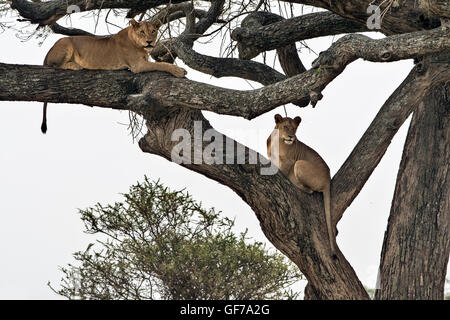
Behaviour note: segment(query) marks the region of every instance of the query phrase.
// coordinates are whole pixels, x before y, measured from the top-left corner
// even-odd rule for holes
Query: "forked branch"
[[[382,107],[347,159],[332,180],[332,196],[334,200],[334,218],[336,223],[341,219],[346,209],[358,194],[380,161],[390,144],[394,136],[407,118],[424,99],[433,88],[450,79],[450,70],[448,66],[448,53],[441,61],[428,57],[418,63],[403,82],[388,99]]]

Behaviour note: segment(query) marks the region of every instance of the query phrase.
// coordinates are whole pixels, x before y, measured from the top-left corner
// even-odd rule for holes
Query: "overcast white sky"
[[[184,188],[207,207],[214,207],[225,215],[236,219],[236,231],[243,231],[247,228],[254,239],[268,243],[252,210],[232,191],[216,182],[156,156],[142,153],[127,131],[128,113],[79,105],[49,104],[47,136],[40,133],[42,102],[2,102],[0,104],[0,220],[0,299],[56,299],[60,298],[47,287],[48,280],[57,288],[62,274],[58,268],[74,261],[71,254],[84,248],[96,238],[86,234],[76,209],[91,206],[98,202],[105,204],[119,200],[131,185],[147,176],[177,190]],[[314,109],[310,107],[300,109],[292,105],[287,106],[288,115],[292,117],[300,115],[303,120],[297,134],[298,138],[318,151],[328,164],[333,175],[343,163],[386,99],[403,80],[413,65],[411,60],[393,63],[377,64],[358,60],[352,64],[323,91],[324,97]],[[408,120],[397,134],[380,164],[338,225],[338,245],[364,284],[373,288],[375,284],[384,232],[386,228],[398,167],[407,130]],[[273,117],[275,113],[285,114],[281,107],[251,121],[236,117],[204,113],[214,127],[265,155],[265,141],[273,128]],[[15,29],[1,33],[0,63],[42,64],[46,53],[60,36],[50,35],[40,47],[36,38],[24,42],[17,38]],[[215,79],[188,68],[188,78],[230,88],[251,89],[248,82],[235,78]],[[326,37],[306,42],[316,53],[327,49],[336,38]],[[219,43],[206,46],[196,45],[195,49],[203,53],[218,56]],[[79,20],[73,17],[74,26],[93,32],[92,19]],[[316,55],[303,48],[300,57],[308,69]],[[104,24],[100,23],[96,34],[107,34]],[[118,19],[121,26],[127,25],[125,19]]]

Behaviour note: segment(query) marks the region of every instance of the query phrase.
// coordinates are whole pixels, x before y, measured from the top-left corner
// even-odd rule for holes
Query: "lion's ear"
[[[130,24],[135,28],[140,24],[134,20],[136,19],[131,19]]]
[[[294,118],[294,120],[297,126],[301,123],[302,119],[298,116]]]
[[[157,29],[159,29],[161,27],[162,23],[162,21],[158,19],[159,20],[156,20],[153,24],[153,26]]]
[[[281,122],[283,118],[282,117],[280,114],[276,114],[274,118],[275,119],[275,123],[277,123]]]

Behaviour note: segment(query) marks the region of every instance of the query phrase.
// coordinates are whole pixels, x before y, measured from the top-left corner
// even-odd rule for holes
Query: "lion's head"
[[[145,21],[141,22],[137,22],[133,19],[130,21],[131,25],[129,35],[130,39],[134,42],[137,47],[143,48],[149,51],[156,45],[158,31],[161,25],[161,21],[157,20],[158,21],[148,22]]]
[[[275,129],[279,129],[279,139],[283,141],[285,143],[290,145],[291,144],[296,140],[296,136],[295,135],[298,127],[302,119],[298,116],[293,119],[288,117],[283,118],[281,115],[277,114],[275,116],[275,124],[276,122]]]

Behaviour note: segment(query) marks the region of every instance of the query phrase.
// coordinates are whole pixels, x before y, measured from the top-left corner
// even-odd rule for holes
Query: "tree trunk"
[[[446,271],[450,250],[450,201],[449,186],[450,140],[450,119],[449,86],[448,82],[435,88],[415,110],[409,130],[398,174],[394,196],[381,256],[380,273],[381,280],[380,287],[376,292],[375,299],[443,299]]]

